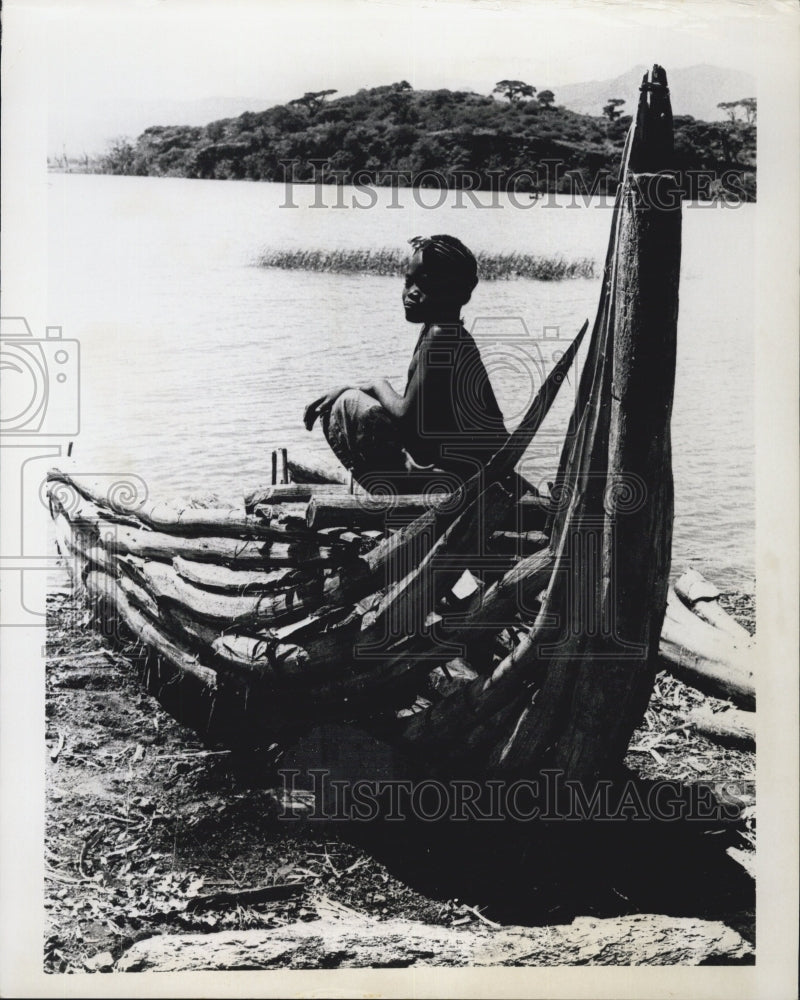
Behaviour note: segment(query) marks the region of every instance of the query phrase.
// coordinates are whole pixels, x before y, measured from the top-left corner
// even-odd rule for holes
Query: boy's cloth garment
[[[434,464],[441,468],[463,474],[473,474],[506,441],[507,430],[488,375],[475,341],[461,323],[450,326],[425,326],[421,332],[409,367],[406,392],[415,380],[418,406],[409,416],[403,431],[404,444],[415,461],[423,465]]]
[[[343,465],[360,481],[365,476],[382,473],[391,478],[401,477],[416,467],[445,470],[463,480],[474,474],[507,439],[507,430],[487,373],[474,340],[460,323],[449,327],[425,326],[421,332],[409,367],[406,392],[412,391],[418,403],[399,426],[374,398],[359,390],[351,389],[341,394],[322,421],[323,430],[330,446]]]
[[[322,416],[322,428],[331,449],[344,466],[351,471],[357,480],[371,473],[385,473],[393,475],[405,473],[407,465],[406,454],[399,442],[397,428],[387,412],[377,400],[358,389],[348,389],[338,397],[329,411]]]

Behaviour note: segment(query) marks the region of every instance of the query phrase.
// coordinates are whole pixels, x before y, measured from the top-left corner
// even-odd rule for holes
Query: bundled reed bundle
[[[147,649],[144,666],[151,686],[181,719],[208,737],[252,746],[274,741],[290,721],[292,727],[354,711],[395,711],[407,703],[412,663],[399,660],[400,649],[410,652],[414,634],[392,640],[390,660],[376,667],[381,630],[407,599],[404,591],[386,592],[407,575],[409,557],[430,556],[436,524],[451,524],[437,542],[440,561],[445,553],[460,554],[461,564],[449,572],[449,579],[463,578],[459,600],[475,592],[479,585],[467,569],[470,562],[490,584],[532,549],[547,544],[543,532],[514,532],[510,496],[497,486],[506,503],[497,506],[494,491],[485,496],[478,515],[475,502],[463,501],[469,517],[463,520],[452,497],[397,496],[391,504],[391,520],[407,522],[402,530],[386,529],[386,508],[371,498],[353,496],[340,484],[290,484],[259,489],[239,510],[152,503],[126,504],[113,499],[96,484],[52,470],[48,478],[48,494],[59,548],[76,580],[95,607],[106,628],[123,640],[139,639]],[[497,528],[485,551],[469,553],[467,543],[490,505]],[[530,505],[544,526],[545,504]]]

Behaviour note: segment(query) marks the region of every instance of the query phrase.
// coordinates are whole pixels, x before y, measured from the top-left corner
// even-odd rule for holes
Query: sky
[[[767,11],[771,0],[635,0],[335,0],[87,0],[9,0],[11,5],[39,8],[45,37],[48,111],[54,140],[118,126],[118,133],[132,131],[125,126],[157,102],[183,102],[222,97],[251,98],[269,104],[283,102],[310,90],[335,88],[342,94],[403,79],[420,89],[447,87],[489,93],[499,78],[521,78],[541,88],[617,76],[636,64],[660,62],[668,68],[706,63],[753,71],[757,44],[754,4]]]

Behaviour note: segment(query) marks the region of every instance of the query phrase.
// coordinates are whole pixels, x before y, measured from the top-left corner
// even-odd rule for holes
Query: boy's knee
[[[336,420],[353,420],[378,405],[377,401],[359,389],[349,389],[341,393],[332,406],[331,413]]]
[[[334,438],[352,442],[353,437],[369,408],[369,404],[377,402],[358,389],[348,389],[339,395],[323,418],[322,423],[323,432],[330,445],[334,448]]]
[[[336,412],[341,413],[352,407],[356,397],[359,395],[359,390],[353,389],[347,389],[339,395],[333,404],[332,408],[332,412]]]

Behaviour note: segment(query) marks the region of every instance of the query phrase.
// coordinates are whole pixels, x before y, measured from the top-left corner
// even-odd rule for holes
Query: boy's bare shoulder
[[[428,340],[447,340],[451,341],[465,338],[466,333],[465,328],[461,325],[431,323],[426,332]]]

